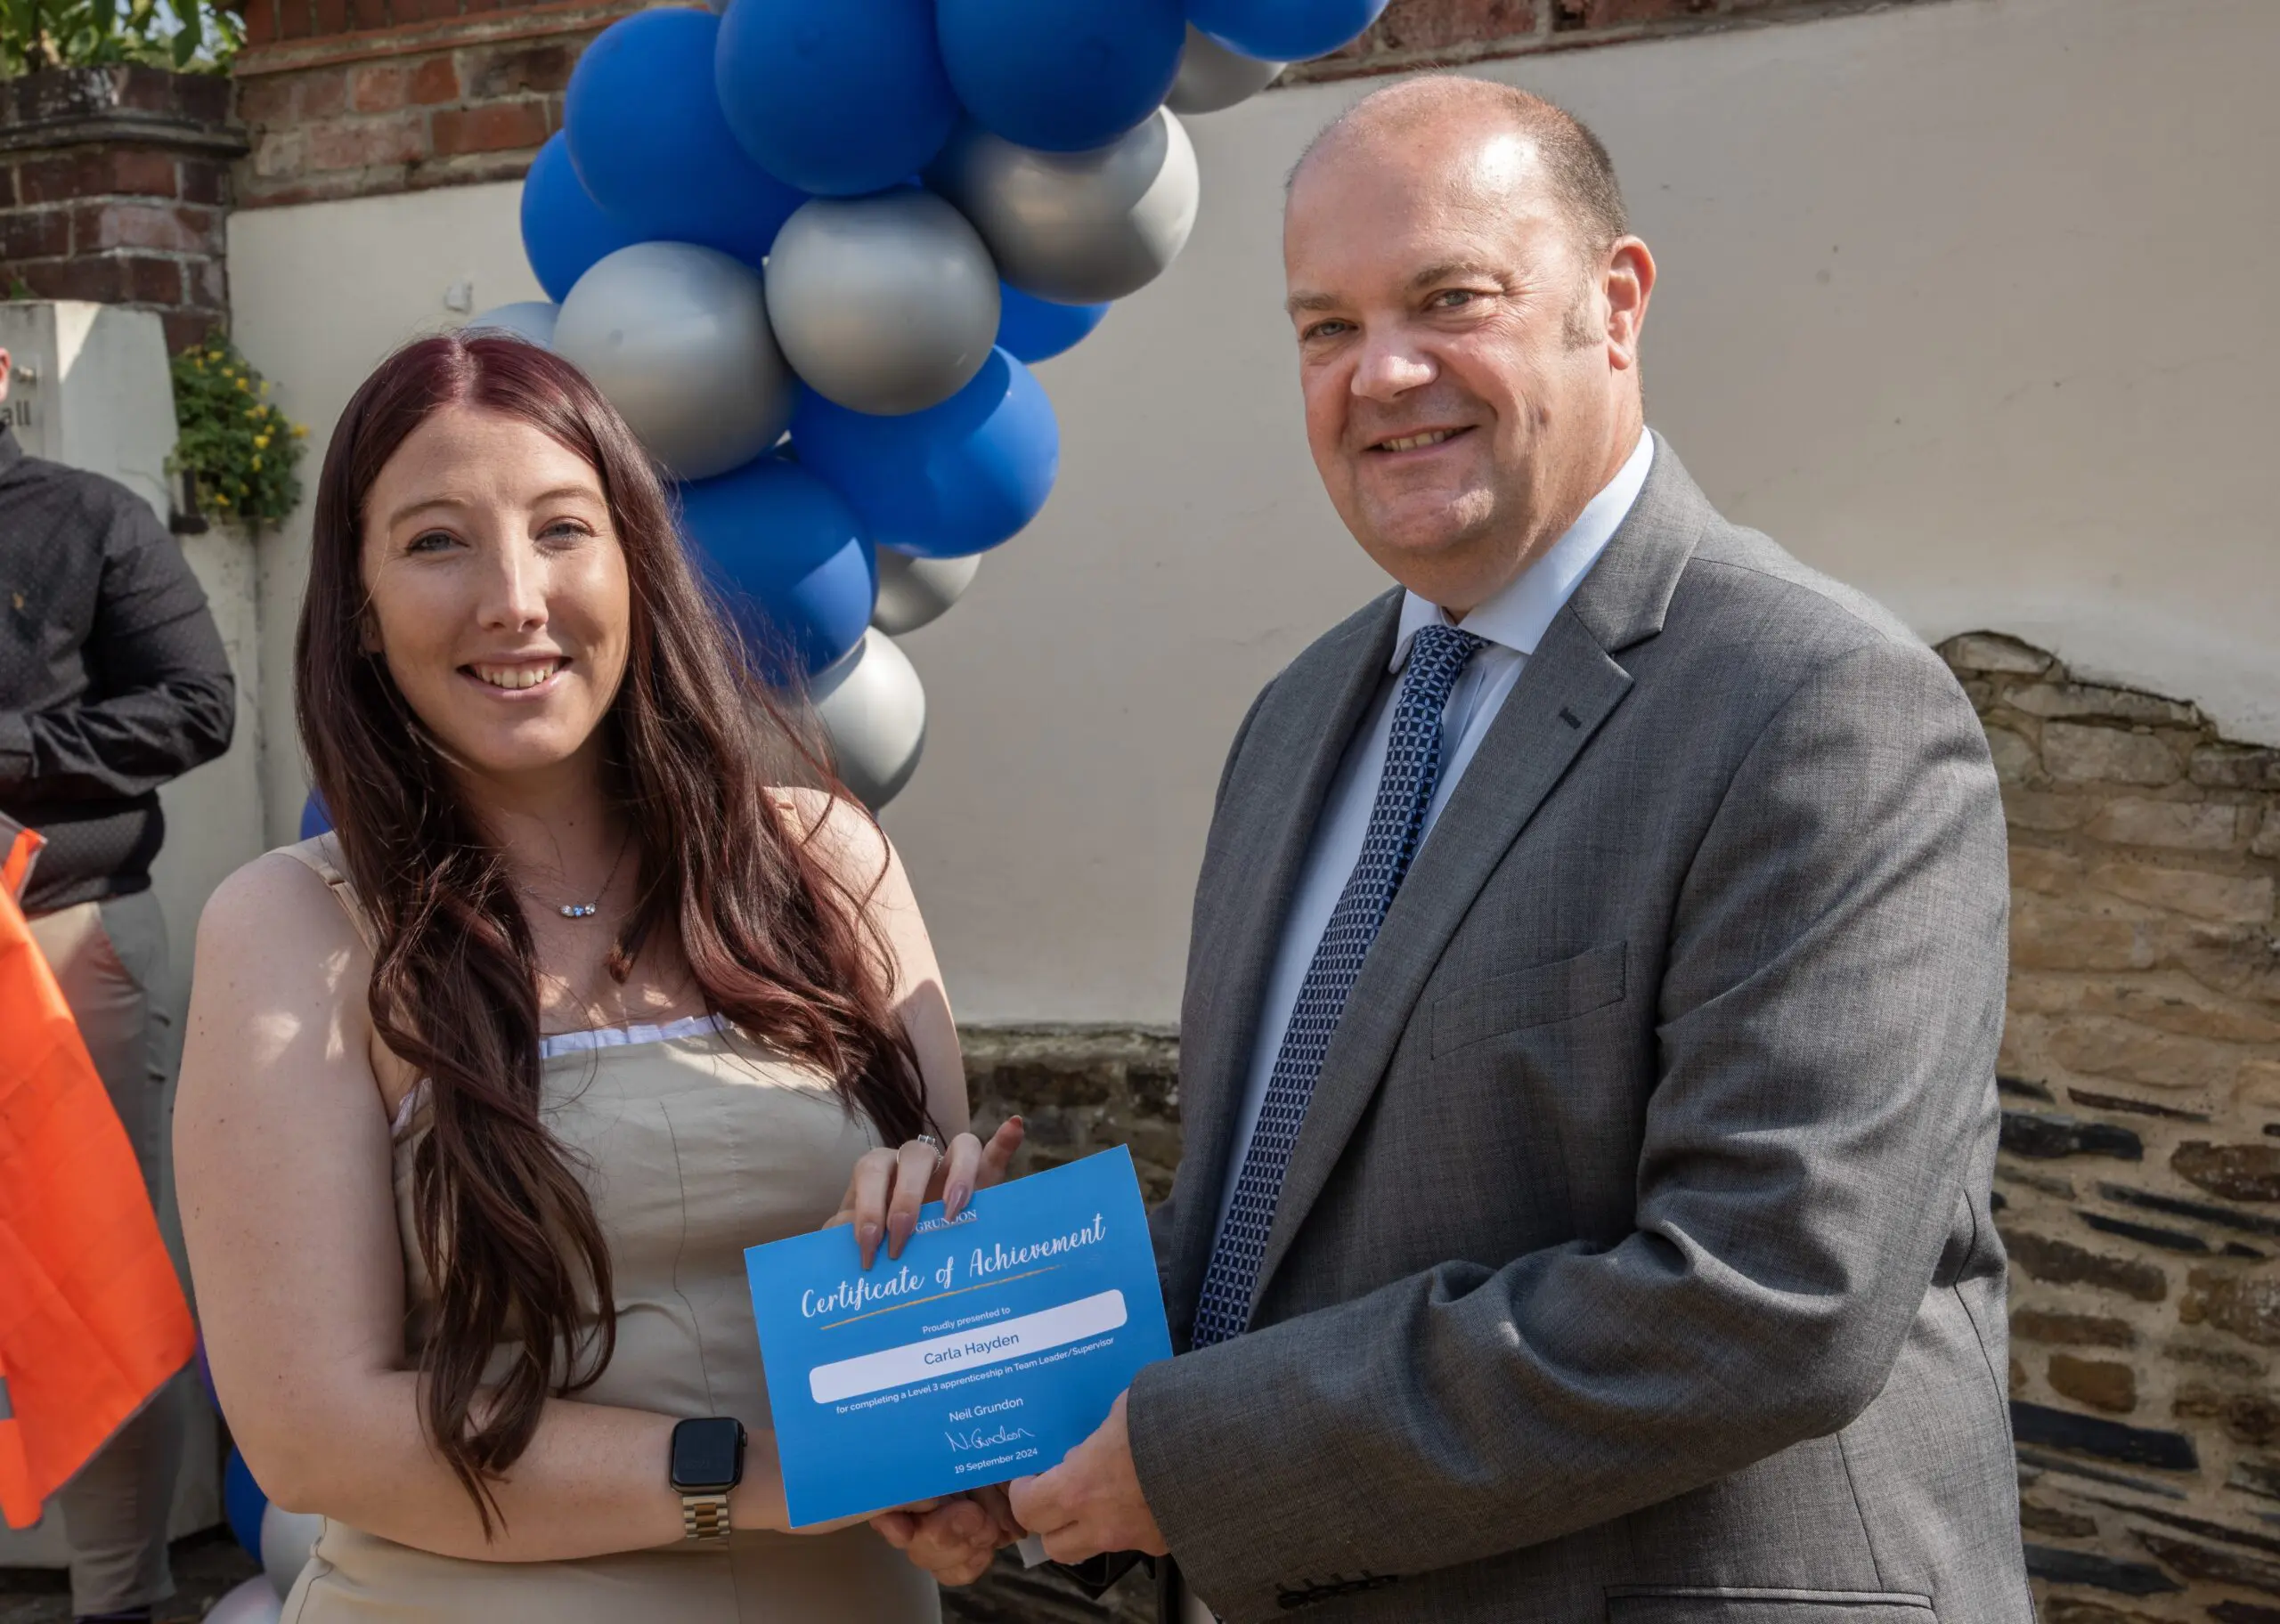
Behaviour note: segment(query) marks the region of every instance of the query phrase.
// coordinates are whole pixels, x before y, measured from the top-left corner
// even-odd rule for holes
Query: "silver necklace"
[[[631,830],[622,838],[616,857],[594,902],[558,905],[558,912],[563,917],[574,920],[592,917],[598,913],[600,901],[605,897],[619,870],[630,844]]]

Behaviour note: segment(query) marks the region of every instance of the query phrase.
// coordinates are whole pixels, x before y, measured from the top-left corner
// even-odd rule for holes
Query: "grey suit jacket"
[[[1186,1351],[1273,952],[1332,770],[1386,674],[1399,594],[1380,599],[1317,641],[1260,694],[1229,756],[1198,888],[1181,1033],[1185,1157],[1154,1229],[1179,1355],[1135,1381],[1128,1414],[1139,1478],[1185,1579],[1233,1624],[1303,1609],[1311,1620],[2028,1624],[2006,1398],[2005,1258],[1990,1217],[2008,900],[1998,784],[1973,710],[1940,660],[1882,609],[1719,516],[1659,439],[1651,475],[1627,521],[1543,640],[1413,864],[1354,987],[1287,1173],[1245,1337]]]

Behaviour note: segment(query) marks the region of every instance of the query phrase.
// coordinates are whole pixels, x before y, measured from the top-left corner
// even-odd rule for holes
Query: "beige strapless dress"
[[[772,1425],[741,1253],[745,1246],[814,1230],[835,1211],[852,1164],[876,1139],[815,1071],[770,1056],[721,1022],[711,1019],[558,1035],[544,1044],[542,1111],[550,1129],[585,1165],[582,1174],[613,1260],[617,1331],[614,1360],[580,1399],[680,1417],[733,1415],[756,1432]],[[434,1555],[328,1520],[281,1614],[289,1624],[940,1624],[936,1585],[866,1527],[816,1537],[738,1531],[729,1539],[563,1563],[492,1563]],[[407,1340],[414,1358],[432,1320],[435,1295],[417,1253],[411,1202],[411,1154],[425,1129],[424,1091],[415,1091],[395,1125],[394,1180],[410,1307]],[[366,926],[325,839],[287,849],[325,878],[362,932]]]

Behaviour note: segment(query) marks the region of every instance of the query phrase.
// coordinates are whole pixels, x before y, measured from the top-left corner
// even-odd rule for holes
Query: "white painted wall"
[[[2280,317],[2264,283],[2279,245],[2280,6],[2257,0],[1955,0],[1950,4],[1492,64],[1481,69],[1571,105],[1607,138],[1663,271],[1646,341],[1650,414],[1724,510],[1891,604],[1929,637],[1992,626],[2054,647],[2080,670],[2200,700],[2235,736],[2280,741],[2280,560],[2259,450],[2280,415]],[[1381,583],[1322,498],[1304,449],[1281,293],[1277,215],[1282,176],[1310,134],[1367,84],[1283,91],[1191,124],[1205,174],[1205,208],[1186,255],[1077,351],[1041,369],[1063,415],[1063,479],[1041,522],[988,562],[966,601],[907,644],[929,688],[933,731],[925,765],[886,819],[911,866],[966,1018],[1168,1022],[1175,1019],[1191,885],[1224,746],[1257,686]],[[518,249],[512,186],[237,215],[231,260],[237,336],[319,440],[359,378],[395,341],[446,321],[444,289],[468,278],[478,307],[535,294]],[[285,670],[302,542],[290,532],[265,555],[265,664]],[[271,836],[289,839],[301,793],[290,749],[272,748],[266,781]],[[286,684],[273,680],[263,700],[272,743],[291,738]]]

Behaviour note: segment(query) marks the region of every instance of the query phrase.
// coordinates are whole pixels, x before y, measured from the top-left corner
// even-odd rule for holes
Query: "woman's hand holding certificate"
[[[992,1159],[981,1151],[969,1164],[978,1185],[965,1209],[914,1208],[906,1240],[892,1206],[874,1221],[889,1243],[884,1266],[866,1268],[859,1234],[867,1188],[856,1191],[855,1235],[837,1228],[748,1249],[745,1255],[790,1518],[794,1526],[908,1506],[1048,1469],[1099,1425],[1138,1369],[1171,1353],[1141,1195],[1128,1153],[1120,1149],[993,1189],[978,1183]]]
[[[882,1238],[887,1241],[890,1258],[896,1258],[917,1224],[923,1204],[940,1200],[947,1218],[957,1219],[976,1190],[1000,1183],[1026,1135],[1022,1119],[1016,1115],[999,1126],[986,1146],[971,1132],[956,1135],[946,1150],[930,1139],[915,1140],[899,1148],[872,1149],[857,1161],[839,1211],[826,1226],[854,1225],[864,1271],[871,1268]]]
[[[857,1163],[839,1211],[826,1227],[853,1225],[864,1268],[869,1270],[883,1238],[892,1257],[898,1257],[926,1200],[940,1198],[948,1219],[962,1213],[975,1190],[1001,1183],[1025,1136],[1025,1124],[1017,1114],[1000,1125],[985,1146],[973,1133],[956,1135],[947,1150],[938,1149],[930,1138],[868,1152]],[[911,1554],[913,1539],[924,1538],[927,1565],[942,1584],[971,1584],[989,1566],[997,1549],[1022,1537],[1001,1488],[983,1488],[944,1500],[930,1499],[878,1514],[868,1520],[891,1546]],[[835,1522],[814,1525],[819,1532],[845,1525]]]

